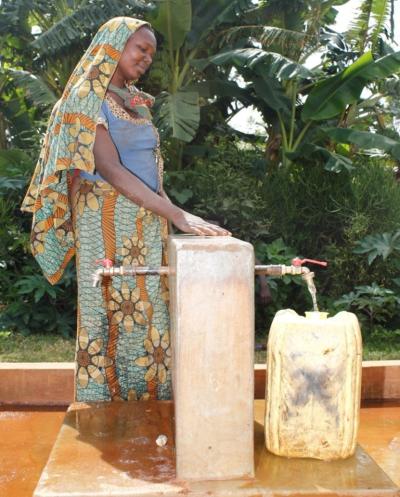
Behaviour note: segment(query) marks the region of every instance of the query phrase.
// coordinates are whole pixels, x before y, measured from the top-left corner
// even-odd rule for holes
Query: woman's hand
[[[163,217],[171,221],[177,228],[186,233],[191,233],[196,235],[219,236],[231,236],[230,232],[220,227],[188,213],[172,203],[163,191],[161,196],[154,192],[139,179],[124,167],[120,162],[118,153],[109,133],[103,125],[97,125],[96,133],[96,137],[93,150],[95,159],[96,169],[102,177],[124,196],[136,204],[142,206]]]
[[[197,216],[191,214],[180,209],[179,211],[172,219],[173,224],[184,233],[189,233],[197,235],[216,236],[231,236],[231,233],[227,230],[221,227],[214,224],[208,222]]]

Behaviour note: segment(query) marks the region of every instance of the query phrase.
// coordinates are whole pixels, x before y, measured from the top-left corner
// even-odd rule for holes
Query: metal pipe
[[[162,266],[157,268],[153,268],[145,266],[112,266],[110,267],[102,267],[96,270],[93,274],[93,286],[96,287],[99,282],[101,277],[107,276],[111,277],[116,276],[122,276],[127,275],[131,276],[140,275],[169,275],[169,268],[166,266]]]
[[[263,266],[259,265],[260,266],[255,266],[255,273],[259,275],[262,274],[270,276],[283,276],[287,274],[292,275],[300,275],[306,283],[309,292],[312,298],[313,304],[313,310],[318,311],[317,299],[316,295],[317,293],[316,288],[314,282],[314,278],[315,274],[308,267],[304,267],[300,265],[293,265],[289,266],[281,265],[267,265]]]
[[[101,277],[107,276],[111,277],[116,276],[122,276],[127,275],[131,276],[140,275],[169,275],[169,266],[164,266],[153,268],[145,266],[112,266],[110,267],[101,267],[94,272],[93,277],[93,286],[97,286]],[[306,280],[315,275],[307,267],[290,265],[291,266],[281,265],[255,265],[255,274],[260,275],[274,276],[295,275],[301,275]]]
[[[291,266],[281,265],[255,265],[255,273],[258,275],[276,276],[293,275],[304,275],[310,273],[310,269],[306,267],[290,265]]]

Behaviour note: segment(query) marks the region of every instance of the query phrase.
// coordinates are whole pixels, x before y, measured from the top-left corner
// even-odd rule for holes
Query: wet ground
[[[31,497],[64,418],[64,410],[28,408],[11,410],[0,406],[0,497]],[[361,411],[361,422],[358,440],[363,449],[367,452],[396,484],[400,486],[400,403],[371,404],[364,406]],[[262,409],[257,400],[256,414],[260,416]]]
[[[10,411],[0,407],[0,497],[31,497],[64,418],[66,410],[32,409],[28,408]]]
[[[378,464],[393,481],[400,487],[400,402],[389,403],[384,404],[370,403],[361,409],[361,421],[358,442],[364,449]]]

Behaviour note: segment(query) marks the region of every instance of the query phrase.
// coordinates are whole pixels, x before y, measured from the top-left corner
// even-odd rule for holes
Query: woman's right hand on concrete
[[[120,162],[118,153],[108,131],[103,125],[97,125],[96,136],[93,150],[97,172],[118,191],[137,205],[142,206],[163,217],[169,220],[180,230],[184,232],[197,235],[218,236],[228,236],[232,234],[225,229],[204,220],[183,210],[171,202],[163,190],[160,195],[154,192],[138,178],[125,168]]]
[[[183,209],[179,209],[179,213],[178,211],[171,220],[174,225],[180,230],[185,233],[207,236],[231,236],[231,233],[227,230],[221,227],[206,221],[199,217],[182,210]]]

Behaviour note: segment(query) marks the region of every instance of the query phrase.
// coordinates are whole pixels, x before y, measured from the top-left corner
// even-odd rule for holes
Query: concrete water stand
[[[362,496],[375,497],[400,496],[399,489],[362,448],[358,447],[355,455],[347,460],[327,462],[308,459],[288,459],[275,456],[267,452],[264,446],[263,429],[264,401],[255,401],[255,478],[246,480],[212,481],[178,481],[175,477],[175,463],[173,425],[173,404],[168,401],[150,401],[146,402],[95,403],[91,404],[74,403],[68,411],[63,424],[33,497],[147,497],[164,496],[173,497],[184,495],[199,497],[213,496],[217,497],[328,496]],[[155,441],[160,433],[168,436],[168,443],[163,447],[158,447]]]

